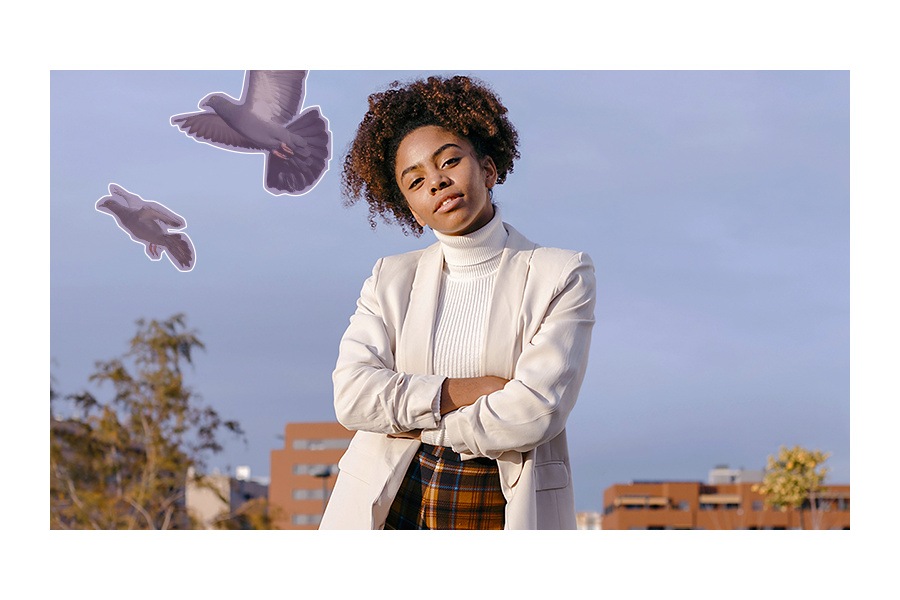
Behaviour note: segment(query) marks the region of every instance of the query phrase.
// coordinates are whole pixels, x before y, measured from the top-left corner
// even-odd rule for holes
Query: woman
[[[504,222],[492,200],[494,186],[503,182],[518,157],[517,135],[500,100],[483,83],[461,76],[447,78],[432,77],[369,96],[369,107],[344,162],[343,191],[349,202],[366,199],[372,226],[377,215],[419,236],[427,226],[439,240],[424,250],[379,259],[366,282],[341,343],[333,377],[337,420],[357,433],[340,462],[340,471],[320,529],[575,529],[574,499],[565,430],[566,420],[575,403],[587,363],[595,298],[593,265],[587,254],[537,246]]]

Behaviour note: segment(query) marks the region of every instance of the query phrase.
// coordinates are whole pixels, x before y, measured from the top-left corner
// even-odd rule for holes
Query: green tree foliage
[[[824,464],[830,454],[815,450],[810,450],[797,446],[790,448],[782,446],[776,456],[769,456],[763,483],[753,486],[754,490],[764,495],[766,504],[784,510],[801,509],[807,502],[815,517],[817,494],[821,491],[823,482],[828,472],[828,468]],[[801,526],[803,528],[803,512],[800,512]]]
[[[102,402],[87,392],[61,397],[51,388],[51,527],[63,529],[160,529],[189,528],[193,526],[184,504],[186,476],[190,467],[201,473],[206,455],[222,451],[219,436],[222,430],[241,436],[243,432],[237,421],[223,420],[213,408],[201,404],[199,397],[184,384],[183,368],[192,362],[192,352],[205,347],[193,331],[187,328],[184,315],[178,314],[164,321],[137,321],[137,332],[130,342],[130,349],[122,358],[98,362],[90,380],[102,386],[111,386],[114,393],[110,401]],[[63,417],[53,413],[61,401],[65,402],[69,414]]]

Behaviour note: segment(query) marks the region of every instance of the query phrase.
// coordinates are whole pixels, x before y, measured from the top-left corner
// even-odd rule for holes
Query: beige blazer
[[[507,501],[506,529],[575,529],[574,493],[565,432],[566,419],[574,407],[585,372],[594,320],[595,284],[593,264],[587,254],[537,246],[504,222],[509,234],[495,283],[482,359],[485,374],[511,379],[503,389],[478,399],[474,404],[445,415],[445,443],[466,458],[487,457],[498,461],[502,489]],[[340,343],[338,360],[333,375],[336,417],[345,427],[357,431],[339,464],[340,472],[319,528],[324,529],[382,529],[392,501],[420,444],[418,440],[389,438],[387,434],[438,426],[432,405],[445,377],[433,372],[433,333],[443,262],[441,246],[437,242],[426,249],[380,259],[363,286],[356,310]]]

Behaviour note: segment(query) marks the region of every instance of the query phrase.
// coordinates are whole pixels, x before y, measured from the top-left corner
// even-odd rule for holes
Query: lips
[[[451,193],[439,198],[435,205],[434,212],[437,213],[443,213],[452,210],[458,206],[463,196],[461,193]]]

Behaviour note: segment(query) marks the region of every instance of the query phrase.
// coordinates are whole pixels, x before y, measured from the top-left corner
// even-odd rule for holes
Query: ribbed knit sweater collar
[[[508,234],[502,224],[502,220],[499,209],[495,206],[493,219],[481,228],[469,234],[459,236],[449,235],[434,231],[435,236],[441,243],[445,259],[448,265],[455,266],[468,266],[475,265],[495,257],[501,252],[506,243]]]
[[[472,233],[460,236],[449,235],[434,231],[435,235],[441,244],[445,261],[451,275],[464,276],[476,276],[491,273],[499,264],[499,259],[508,237],[508,233],[504,227],[499,209],[495,206],[493,218],[486,225]]]

